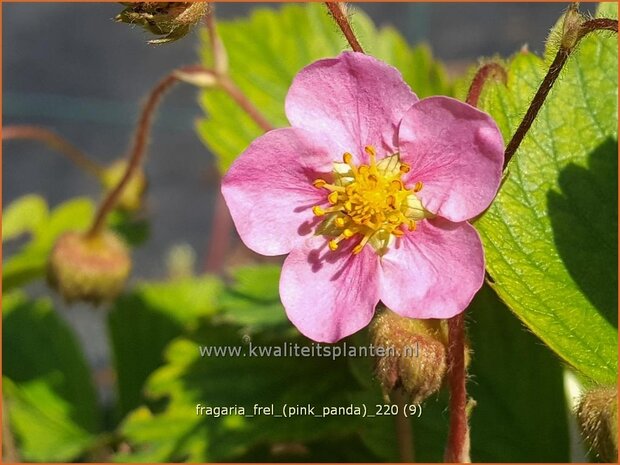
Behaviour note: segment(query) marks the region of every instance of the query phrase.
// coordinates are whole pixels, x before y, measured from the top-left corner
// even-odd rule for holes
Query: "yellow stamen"
[[[376,160],[377,152],[373,146],[368,145],[363,149],[370,159],[368,163],[356,165],[352,154],[348,152],[343,154],[343,163],[334,163],[334,180],[332,185],[323,179],[316,179],[312,185],[327,190],[326,197],[329,207],[318,205],[312,208],[314,215],[326,217],[319,233],[328,237],[329,250],[338,250],[340,242],[359,236],[363,239],[351,250],[353,254],[359,254],[366,244],[370,244],[380,255],[388,252],[392,239],[402,237],[416,229],[416,222],[432,216],[425,208],[416,194],[424,187],[421,181],[410,187],[405,186],[402,177],[411,171],[411,166],[400,162],[399,154],[390,155],[378,161]]]
[[[371,236],[370,235],[366,235],[359,244],[354,247],[352,251],[352,253],[356,255],[360,253],[364,247],[368,242]]]
[[[326,212],[322,207],[318,206],[314,206],[312,209],[313,212],[315,216],[323,216],[327,213]]]

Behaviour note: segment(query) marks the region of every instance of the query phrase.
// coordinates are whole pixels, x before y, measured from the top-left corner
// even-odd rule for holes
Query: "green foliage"
[[[498,294],[535,334],[581,373],[599,383],[614,383],[617,377],[617,126],[618,51],[616,38],[599,34],[591,34],[584,39],[570,59],[528,134],[509,166],[509,173],[496,200],[477,225],[485,246],[488,271]],[[518,53],[509,64],[507,87],[491,84],[482,96],[481,107],[493,115],[507,140],[517,126],[541,80],[548,65],[531,53]],[[547,52],[547,64],[556,52],[550,48]]]
[[[37,195],[32,194],[19,198],[6,209],[3,214],[3,240],[15,239],[23,234],[33,234],[39,229],[41,224],[48,218],[48,211],[47,204],[43,198]]]
[[[291,327],[279,298],[278,286],[280,275],[281,267],[274,265],[264,265],[260,266],[249,266],[237,268],[231,272],[232,281],[219,300],[223,310],[220,318],[224,321],[235,323],[244,326],[245,332],[254,332],[275,327]]]
[[[20,445],[20,453],[25,461],[68,461],[78,458],[93,442],[100,427],[100,420],[95,391],[91,381],[89,370],[72,333],[60,319],[46,300],[29,300],[17,293],[3,295],[3,390],[12,426]]]
[[[94,211],[91,200],[82,198],[74,199],[66,202],[47,214],[47,204],[43,198],[31,195],[18,200],[7,209],[11,214],[5,221],[3,227],[8,228],[10,232],[30,233],[31,239],[19,252],[5,260],[3,267],[3,289],[6,291],[24,284],[33,279],[39,278],[45,274],[47,259],[55,242],[59,235],[68,230],[81,230],[87,228]],[[23,220],[32,214],[33,221],[26,228]],[[12,234],[2,239],[14,238],[16,234]]]
[[[108,317],[108,325],[117,376],[117,389],[120,415],[124,415],[138,406],[144,400],[142,393],[144,382],[151,372],[163,363],[163,349],[172,339],[181,335],[186,328],[195,323],[198,317],[212,314],[216,309],[216,300],[221,288],[220,281],[212,277],[201,277],[158,283],[144,283],[117,299]]]
[[[471,381],[468,386],[469,393],[476,402],[471,418],[472,459],[481,462],[499,462],[509,460],[515,462],[570,462],[566,402],[563,392],[563,371],[558,359],[532,335],[528,332],[486,285],[476,297],[468,310],[469,319],[468,332],[473,353],[470,369]]]
[[[239,326],[207,323],[191,336],[174,341],[167,350],[167,364],[156,372],[148,381],[147,392],[155,398],[168,397],[169,402],[163,412],[154,414],[142,408],[130,415],[122,430],[137,450],[137,455],[118,457],[122,461],[215,461],[240,459],[254,448],[275,443],[301,443],[308,452],[303,455],[302,460],[313,456],[311,442],[339,438],[345,442],[355,435],[357,421],[352,417],[315,418],[311,416],[284,418],[260,415],[252,418],[236,415],[230,415],[217,418],[196,415],[196,405],[213,406],[243,406],[250,415],[256,403],[281,409],[283,405],[348,405],[347,392],[357,389],[357,384],[346,368],[346,359],[274,357],[250,357],[249,346],[243,342]],[[259,346],[292,344],[309,345],[309,341],[299,337],[286,338],[264,332],[251,338],[253,345]],[[201,356],[200,346],[238,348],[241,352],[236,356]],[[179,434],[170,435],[168,427],[172,423]]]
[[[345,40],[322,3],[302,5],[286,5],[277,10],[256,9],[248,19],[219,22],[218,29],[228,53],[231,77],[251,101],[275,127],[288,126],[284,111],[284,100],[293,78],[303,67],[318,59],[336,56],[347,47]],[[424,45],[411,48],[398,32],[392,28],[377,29],[365,14],[358,10],[352,17],[355,29],[366,51],[398,68],[406,80],[419,97],[437,94],[449,95],[451,91],[442,66],[434,61],[428,48]],[[199,123],[198,132],[203,140],[216,156],[221,170],[225,171],[233,161],[263,131],[221,90],[205,90],[200,98],[208,118]],[[207,33],[203,31],[202,58],[206,66],[213,65]]]
[[[3,289],[7,291],[44,276],[48,258],[57,238],[63,233],[71,230],[84,231],[91,223],[95,210],[94,204],[88,198],[75,198],[61,204],[50,212],[45,198],[33,194],[22,197],[7,207],[3,221],[3,241],[15,239],[24,234],[29,234],[29,240],[17,253],[5,259],[2,272]],[[131,245],[136,245],[144,241],[148,235],[148,227],[144,221],[136,221],[129,215],[116,211],[111,216],[109,222],[110,227],[123,237]]]

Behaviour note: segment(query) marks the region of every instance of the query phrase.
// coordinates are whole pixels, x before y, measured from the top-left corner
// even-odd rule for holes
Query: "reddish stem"
[[[218,190],[215,205],[215,210],[213,216],[213,224],[211,230],[211,236],[205,266],[205,272],[217,272],[222,269],[229,246],[232,228],[232,221],[226,204],[220,190]]]
[[[605,18],[596,18],[584,22],[581,26],[580,37],[581,38],[590,33],[596,31],[604,31],[604,30],[617,33],[618,31],[618,20],[611,19]]]
[[[477,72],[473,79],[468,92],[466,102],[472,106],[477,107],[479,99],[485,84],[490,79],[499,80],[506,85],[507,79],[507,74],[504,68],[498,63],[488,63],[481,67]]]
[[[346,38],[352,50],[363,54],[364,52],[352,29],[348,18],[343,9],[342,5],[338,2],[325,2],[325,4],[331,13],[334,19]]]
[[[576,47],[578,42],[589,33],[596,31],[609,31],[618,33],[618,20],[603,18],[598,18],[586,21],[581,26],[577,36],[577,40],[571,48],[560,47],[545,77],[539,87],[524,117],[507,146],[505,152],[504,168],[505,168],[519,147],[545,101],[550,91],[567,61],[571,53]]]
[[[460,314],[448,320],[448,334],[449,338],[448,357],[449,370],[448,377],[450,392],[450,424],[447,444],[445,454],[445,462],[460,463],[469,463],[469,428],[466,408],[467,404],[465,358],[465,338],[464,315]]]
[[[107,215],[112,211],[126,186],[130,182],[131,178],[140,167],[145,154],[148,143],[152,120],[156,110],[164,94],[178,81],[177,77],[172,74],[162,79],[153,89],[150,93],[140,116],[134,138],[132,150],[131,150],[127,167],[121,179],[118,183],[107,195],[100,206],[93,223],[87,234],[88,237],[94,237],[100,232],[104,225]]]
[[[40,127],[28,125],[16,125],[3,128],[2,135],[2,140],[21,139],[35,140],[45,144],[49,147],[64,155],[77,166],[97,178],[101,178],[104,168],[92,160],[76,147],[68,141],[56,133],[48,129]]]

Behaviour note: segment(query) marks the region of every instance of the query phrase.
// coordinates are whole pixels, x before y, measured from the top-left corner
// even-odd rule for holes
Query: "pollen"
[[[392,239],[400,237],[416,230],[416,222],[434,216],[423,207],[416,194],[422,190],[424,184],[418,180],[408,188],[403,181],[402,177],[411,171],[411,166],[400,161],[399,153],[386,156],[378,161],[376,147],[366,146],[364,150],[369,160],[368,164],[355,165],[352,153],[347,152],[342,155],[343,163],[334,163],[332,184],[323,179],[316,179],[312,186],[326,191],[326,207],[319,205],[313,207],[313,214],[324,218],[316,232],[328,237],[329,250],[336,251],[343,241],[354,241],[353,254],[359,254],[369,243],[379,255],[385,253]]]

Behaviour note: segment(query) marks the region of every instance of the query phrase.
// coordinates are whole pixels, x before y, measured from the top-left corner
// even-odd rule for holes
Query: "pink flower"
[[[466,104],[447,97],[435,97],[419,100],[394,68],[367,55],[347,52],[334,59],[320,60],[303,69],[294,79],[285,101],[286,113],[292,127],[273,130],[255,140],[237,159],[223,180],[222,191],[242,241],[260,255],[288,255],[283,266],[279,291],[289,319],[306,336],[316,341],[334,342],[367,326],[379,301],[402,316],[417,318],[448,318],[463,311],[484,282],[484,255],[478,234],[467,221],[487,209],[499,188],[503,159],[503,139],[492,117]]]

